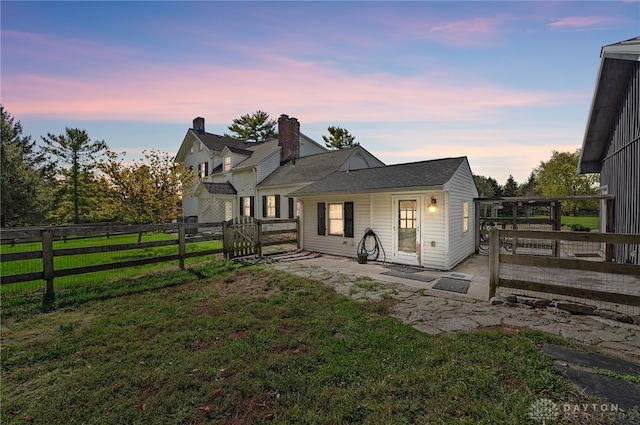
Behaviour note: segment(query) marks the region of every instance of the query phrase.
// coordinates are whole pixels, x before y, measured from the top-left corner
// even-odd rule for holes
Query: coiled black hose
[[[381,251],[383,255],[383,262],[386,262],[386,254],[378,237],[372,229],[367,228],[364,235],[360,241],[357,250],[358,254],[367,254],[367,260],[376,261],[379,257]],[[369,238],[373,238],[373,247],[369,249],[367,247],[367,242]]]

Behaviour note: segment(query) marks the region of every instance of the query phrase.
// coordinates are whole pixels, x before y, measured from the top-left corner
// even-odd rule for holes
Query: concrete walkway
[[[317,280],[333,287],[337,292],[358,300],[376,300],[384,298],[393,298],[399,301],[391,315],[423,332],[435,335],[441,333],[472,330],[485,327],[500,326],[535,329],[589,345],[636,363],[640,362],[640,326],[614,321],[597,316],[575,315],[552,309],[536,309],[523,307],[491,306],[488,301],[488,256],[477,256],[470,258],[451,272],[445,272],[417,269],[390,268],[390,264],[375,262],[360,264],[354,259],[324,255],[303,254],[287,256],[275,260],[274,266],[287,272]],[[469,284],[466,294],[440,290],[432,288],[443,277],[453,277],[459,280],[466,280]]]

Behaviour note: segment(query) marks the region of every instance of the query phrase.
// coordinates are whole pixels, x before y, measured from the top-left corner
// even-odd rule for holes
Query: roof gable
[[[348,149],[342,149],[329,151],[313,155],[306,156],[289,161],[279,167],[259,184],[258,187],[278,186],[282,185],[312,182],[323,178],[333,172],[340,169],[350,157],[363,149],[359,145]]]
[[[441,187],[449,181],[463,163],[467,161],[466,157],[457,157],[393,165],[371,168],[366,168],[347,172],[339,171],[331,173],[324,178],[292,193],[297,195],[339,192],[350,192],[355,191],[359,192],[401,188]]]
[[[176,156],[176,161],[180,161],[184,159],[189,150],[189,144],[195,141],[201,142],[209,151],[220,153],[226,146],[231,152],[239,153],[250,156],[251,152],[247,150],[258,144],[232,138],[227,136],[222,136],[195,129],[189,129],[186,134]]]
[[[601,61],[582,146],[578,169],[579,173],[589,173],[600,172],[602,165],[602,161],[612,136],[612,132],[619,113],[620,101],[624,95],[629,80],[637,68],[640,55],[640,36],[632,39],[609,45],[603,47],[601,53]]]
[[[277,139],[272,139],[249,147],[247,149],[251,156],[234,166],[234,170],[238,170],[257,166],[269,157],[280,150]]]

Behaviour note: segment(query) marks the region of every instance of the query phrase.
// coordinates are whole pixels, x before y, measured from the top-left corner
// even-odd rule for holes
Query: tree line
[[[168,153],[155,150],[143,151],[143,159],[126,161],[126,153],[116,153],[102,140],[91,140],[86,131],[75,128],[65,128],[65,134],[41,136],[40,146],[29,136],[24,136],[21,123],[17,121],[0,104],[1,122],[1,167],[0,176],[1,188],[0,227],[8,227],[106,222],[165,223],[182,216],[181,201],[182,195],[192,189],[198,179],[193,170],[175,162]],[[488,197],[585,195],[597,193],[597,175],[577,175],[578,152],[554,152],[551,159],[540,164],[531,174],[526,182],[518,184],[511,175],[502,187],[494,178],[475,175],[474,179],[480,195]],[[228,128],[231,133],[225,135],[239,139],[258,143],[277,136],[275,128],[277,123],[261,110],[236,118]],[[336,126],[328,126],[329,135],[322,137],[328,149],[345,149],[359,144],[347,129]],[[576,213],[585,207],[584,203],[571,205],[572,212]]]
[[[196,181],[194,171],[175,162],[168,153],[152,150],[143,152],[145,158],[135,161],[125,161],[125,153],[117,153],[110,150],[106,142],[101,140],[91,140],[86,131],[75,128],[66,128],[64,134],[42,136],[40,146],[29,136],[24,136],[21,123],[17,121],[0,104],[1,124],[1,202],[0,219],[2,227],[73,224],[103,222],[165,223],[181,215],[181,195]]]
[[[565,152],[553,151],[551,158],[546,161],[542,161],[530,174],[526,181],[519,185],[510,174],[504,185],[500,185],[494,178],[477,175],[473,176],[480,197],[494,198],[507,197],[534,197],[539,196],[554,197],[588,195],[599,195],[599,174],[578,174],[577,170],[581,151],[578,149],[573,152]],[[563,203],[563,214],[579,215],[584,212],[590,213],[598,211],[598,201],[569,201]]]

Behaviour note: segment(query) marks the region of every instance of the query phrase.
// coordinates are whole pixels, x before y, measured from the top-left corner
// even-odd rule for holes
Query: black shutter
[[[317,206],[317,231],[318,235],[324,235],[326,234],[325,203],[318,203]]]
[[[251,217],[255,217],[255,203],[254,196],[251,196],[249,197],[250,201],[250,215]]]
[[[280,218],[280,200],[281,196],[279,195],[275,195],[275,216],[276,218]]]
[[[265,218],[267,217],[267,196],[262,196],[262,217]]]
[[[295,215],[294,207],[295,203],[294,202],[294,198],[290,198],[292,197],[288,198],[288,218],[291,219],[295,218],[294,213]]]
[[[353,238],[354,234],[354,212],[353,210],[354,206],[354,202],[344,202],[344,237]]]
[[[239,216],[244,216],[244,197],[239,197],[239,203],[240,209],[239,207],[240,212]]]
[[[205,177],[209,175],[208,168],[208,161],[204,163],[204,173]]]

